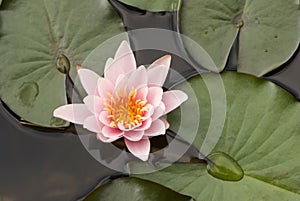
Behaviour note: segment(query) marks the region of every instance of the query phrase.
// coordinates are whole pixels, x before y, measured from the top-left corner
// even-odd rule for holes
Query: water
[[[300,49],[298,46],[298,50],[296,52],[289,61],[280,68],[279,69],[272,72],[265,76],[265,79],[271,80],[272,81],[285,89],[291,93],[300,101]]]
[[[0,201],[31,201],[35,200],[42,201],[62,201],[75,200],[79,197],[84,195],[92,189],[98,182],[100,178],[113,172],[104,167],[92,158],[82,145],[78,137],[69,133],[50,133],[40,132],[21,125],[9,114],[1,103],[0,110],[0,126],[1,130],[0,151]]]

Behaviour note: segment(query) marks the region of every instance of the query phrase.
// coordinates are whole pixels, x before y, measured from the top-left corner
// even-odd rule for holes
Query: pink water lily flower
[[[61,106],[54,111],[54,116],[77,124],[82,124],[84,128],[96,133],[98,139],[104,142],[112,142],[123,137],[128,150],[134,155],[144,161],[148,159],[150,148],[150,144],[149,137],[156,136],[164,134],[169,125],[164,116],[187,100],[187,95],[183,92],[178,90],[174,90],[163,92],[162,86],[168,73],[171,60],[171,56],[167,55],[160,58],[152,63],[147,69],[143,66],[136,67],[136,62],[132,50],[127,42],[123,41],[120,45],[115,54],[115,59],[109,58],[105,65],[104,78],[99,76],[94,72],[85,68],[78,68],[78,74],[82,85],[88,94],[83,100],[84,104],[70,104]]]

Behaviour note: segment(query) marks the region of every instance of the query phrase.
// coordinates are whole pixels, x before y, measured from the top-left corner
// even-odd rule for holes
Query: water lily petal
[[[117,51],[116,56],[118,58],[114,58],[114,60],[109,66],[108,64],[106,69],[105,67],[104,74],[105,78],[110,80],[113,83],[115,83],[117,79],[120,74],[127,74],[130,72],[131,72],[136,69],[136,62],[133,54],[131,49],[130,48],[129,44],[125,41],[123,41],[119,47]]]
[[[148,93],[148,87],[143,87],[137,90],[137,92],[136,99],[145,100],[146,100]]]
[[[148,68],[147,70],[148,78],[148,86],[156,86],[161,87],[164,83],[168,73],[171,61],[171,56],[169,55],[165,55],[152,63]]]
[[[107,98],[108,97],[108,93],[112,94],[114,89],[114,86],[112,82],[111,82],[107,79],[100,77],[98,80],[97,86],[99,95],[104,98]]]
[[[150,141],[147,137],[145,138],[144,138],[139,141],[131,141],[125,138],[125,143],[129,151],[135,156],[144,161],[148,160],[150,149]]]
[[[165,124],[162,120],[158,119],[154,121],[153,121],[149,129],[145,130],[144,135],[147,136],[157,136],[163,134],[165,134],[166,129]]]
[[[53,115],[54,116],[76,124],[83,124],[84,120],[88,117],[92,115],[92,114],[88,109],[85,104],[69,104],[61,106],[54,110]]]
[[[120,74],[117,79],[115,83],[115,89],[117,85],[118,87],[119,85],[121,80],[122,82],[123,78],[127,75],[123,74]]]
[[[144,118],[146,119],[152,116],[154,112],[154,108],[151,104],[147,104],[146,106],[148,109],[148,111],[144,114]]]
[[[154,109],[154,112],[151,117],[153,120],[153,121],[159,118],[163,115],[165,114],[166,107],[165,106],[163,102],[160,102],[159,106]]]
[[[107,126],[110,126],[111,120],[112,119],[108,118],[109,113],[106,111],[102,111],[99,116],[99,118],[100,122]]]
[[[86,96],[83,100],[83,101],[88,109],[93,113],[96,114],[98,114],[98,116],[103,109],[104,108],[103,101],[99,96],[89,95],[90,96]]]
[[[83,68],[79,68],[77,72],[78,72],[79,78],[83,87],[87,93],[87,94],[92,95],[94,95],[98,93],[97,88],[97,83],[100,76],[94,72],[88,69]]]
[[[122,137],[124,133],[124,132],[116,128],[112,128],[108,126],[104,126],[102,129],[102,132],[103,136],[107,137],[108,138],[117,138],[117,139]]]
[[[99,122],[98,118],[94,115],[89,117],[88,117],[84,120],[83,127],[90,131],[97,133],[101,132],[102,130],[103,125]]]
[[[161,87],[150,87],[148,90],[147,100],[149,104],[150,104],[154,107],[157,107],[160,103],[162,99],[163,91]]]
[[[139,68],[132,72],[129,78],[128,79],[128,83],[127,83],[129,87],[133,87],[135,89],[139,89],[146,86],[148,81],[146,68],[144,66],[140,66]]]
[[[164,118],[160,118],[160,120],[164,122],[165,126],[165,129],[167,129],[171,126],[170,125],[166,119]]]
[[[125,93],[128,95],[132,89],[136,89],[138,93],[140,89],[141,90],[140,92],[145,94],[143,95],[148,95],[145,93],[149,91],[148,90],[143,88],[147,87],[147,73],[145,67],[142,66],[142,68],[140,68],[124,76],[119,76],[118,80],[116,81],[117,85],[116,84],[114,90],[113,94],[115,98],[117,93],[124,94],[124,89],[125,91]]]
[[[132,73],[126,74],[127,75],[121,74],[119,75],[115,83],[115,85],[113,93],[114,97],[115,97],[117,93],[121,93],[122,94],[124,93],[124,89],[126,89],[125,93],[129,93],[131,89],[128,85],[130,76],[133,72]]]
[[[150,86],[162,87],[164,83],[168,73],[169,70],[170,69],[165,66],[161,65],[162,66],[156,66],[155,68],[149,69],[147,70],[148,80],[148,86],[152,87]]]
[[[187,100],[188,96],[183,92],[179,90],[171,90],[173,91],[168,91],[163,93],[163,95],[162,100],[166,107],[165,114],[173,110],[183,103],[183,102]]]
[[[135,131],[143,131],[149,128],[150,128],[150,127],[152,123],[152,119],[150,118],[147,119],[142,122],[142,125],[135,129]]]
[[[168,69],[170,66],[171,61],[171,57],[170,55],[166,55],[164,56],[163,56],[158,59],[151,64],[148,68],[149,69],[156,68],[158,66],[162,65],[167,67]]]
[[[122,41],[117,50],[115,54],[114,58],[117,59],[123,56],[128,54],[132,54],[132,51],[128,42],[124,40],[125,41]]]
[[[131,141],[137,141],[141,140],[144,134],[144,131],[140,130],[139,131],[137,130],[133,130],[129,131],[125,131],[123,136],[127,139]]]
[[[96,136],[97,138],[97,139],[103,142],[108,143],[112,142],[120,138],[121,137],[115,138],[111,138],[105,137],[100,131],[99,134],[98,132]]]
[[[114,59],[113,58],[109,58],[106,60],[105,67],[104,69],[108,69],[110,66],[114,61]]]

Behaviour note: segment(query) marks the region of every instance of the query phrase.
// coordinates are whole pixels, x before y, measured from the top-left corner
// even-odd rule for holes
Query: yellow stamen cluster
[[[110,126],[114,128],[121,127],[122,129],[129,130],[138,126],[141,125],[142,121],[145,120],[144,114],[149,111],[147,105],[146,107],[147,101],[148,100],[144,100],[136,99],[137,93],[136,89],[132,89],[128,94],[127,89],[125,86],[123,93],[123,95],[121,95],[120,91],[117,91],[117,92],[114,97],[112,94],[108,93],[109,98],[108,98],[104,101],[105,109],[109,113],[108,118],[112,119],[111,120]]]

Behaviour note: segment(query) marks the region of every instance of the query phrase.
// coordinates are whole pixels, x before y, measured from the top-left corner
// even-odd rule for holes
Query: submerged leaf
[[[83,201],[128,201],[168,201],[172,200],[181,201],[190,201],[195,200],[191,198],[191,197],[179,194],[174,191],[156,183],[136,178],[125,178],[120,178],[112,181],[101,186],[86,197]]]

